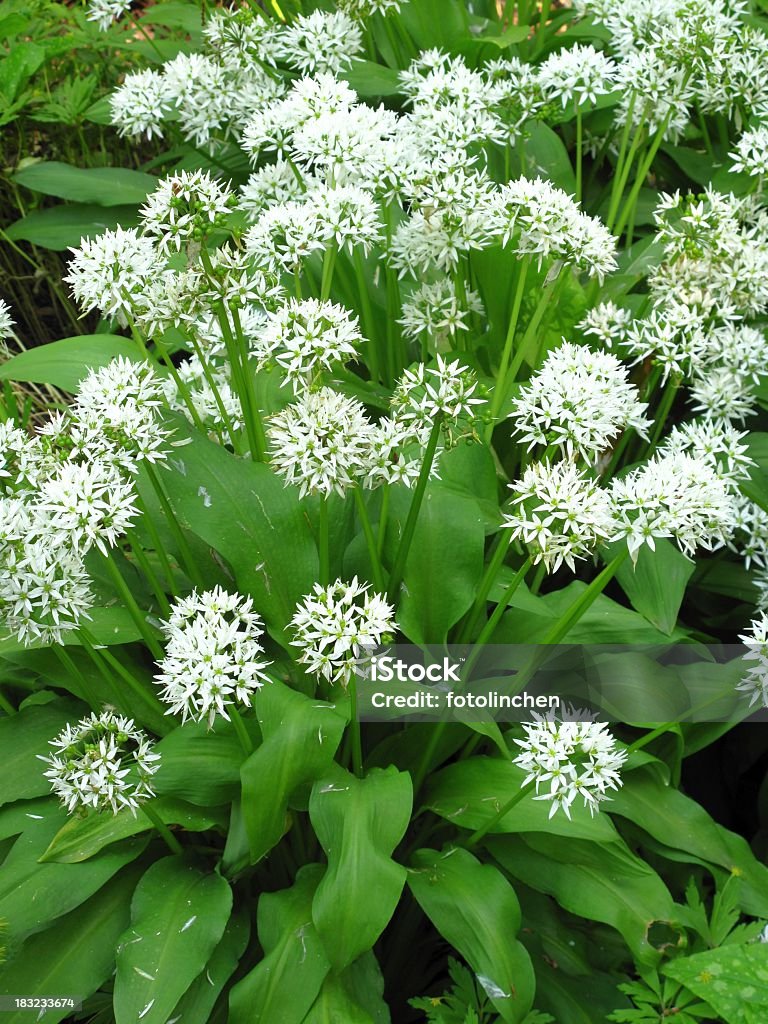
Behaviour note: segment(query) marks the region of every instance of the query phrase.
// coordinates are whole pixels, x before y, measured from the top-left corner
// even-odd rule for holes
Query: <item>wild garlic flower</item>
[[[762,707],[768,707],[768,616],[763,610],[758,617],[751,621],[748,631],[738,638],[747,646],[747,651],[743,656],[744,661],[750,663],[741,681],[736,688],[750,697],[750,707],[758,703]]]
[[[700,362],[703,373],[709,372],[705,368],[721,365],[737,370],[742,377],[749,378],[754,385],[759,385],[762,378],[768,375],[768,339],[764,331],[743,323],[728,323],[709,332],[705,336]]]
[[[132,0],[89,0],[85,16],[87,20],[96,23],[100,31],[107,31],[115,21],[119,19],[130,8]]]
[[[629,382],[628,369],[611,353],[595,352],[586,347],[566,342],[550,352],[541,368],[513,400],[511,417],[515,431],[530,450],[537,445],[559,447],[569,459],[580,457],[593,464],[618,435],[631,426],[644,438],[649,424],[645,414],[648,405],[639,401],[636,388]]]
[[[285,380],[297,392],[323,375],[357,357],[359,344],[362,339],[357,319],[340,305],[311,298],[301,301],[293,299],[275,312],[268,315],[258,343],[257,354],[261,365],[274,362],[282,372]]]
[[[14,424],[11,420],[0,422],[0,490],[23,491],[36,486],[42,474],[45,455],[39,438],[32,436]]]
[[[605,724],[592,721],[561,721],[554,717],[534,716],[534,722],[523,724],[525,739],[513,741],[522,749],[513,762],[526,773],[523,785],[535,782],[536,800],[548,801],[551,805],[549,815],[550,819],[561,809],[570,820],[570,808],[579,796],[594,817],[601,803],[609,799],[608,790],[618,790],[622,783],[620,772],[628,753],[618,747],[614,738]],[[540,792],[543,786],[548,786],[548,792]]]
[[[137,473],[139,462],[157,463],[167,458],[171,433],[160,421],[160,411],[165,401],[165,384],[147,363],[136,363],[120,357],[101,369],[90,371],[83,380],[72,407],[72,438],[81,452],[93,458],[113,459],[130,473]]]
[[[12,336],[14,332],[15,322],[12,317],[11,312],[11,308],[5,300],[0,299],[0,341],[4,341]]]
[[[759,177],[768,174],[768,125],[762,124],[743,132],[737,141],[734,150],[729,154],[733,162],[731,170],[735,172],[740,172]]]
[[[93,713],[73,725],[69,725],[50,743],[55,752],[49,756],[37,756],[51,767],[44,773],[52,789],[69,813],[76,812],[83,815],[89,810],[101,811],[109,809],[115,814],[124,808],[129,808],[134,815],[143,802],[153,797],[152,778],[159,768],[160,755],[154,752],[151,740],[131,719],[120,715],[113,708],[106,708],[99,714]]]
[[[323,235],[326,245],[332,243],[340,250],[345,248],[350,252],[359,246],[366,255],[381,241],[382,235],[378,206],[370,193],[354,185],[344,185],[330,186],[319,184],[308,189],[303,201],[316,209],[317,224]]]
[[[486,399],[475,395],[479,384],[473,371],[460,363],[458,359],[450,362],[438,353],[435,367],[419,363],[414,368],[405,370],[392,396],[392,406],[396,420],[410,427],[417,432],[428,432],[439,417],[448,427],[464,418],[473,420],[476,415],[476,407],[485,404]]]
[[[420,473],[423,455],[423,430],[389,417],[384,417],[371,427],[364,476],[361,484],[370,490],[385,484],[401,483],[408,487],[413,486]],[[430,476],[437,476],[437,458],[430,469]]]
[[[464,332],[469,330],[469,325],[466,321],[470,314],[483,315],[484,309],[479,293],[468,289],[460,301],[453,283],[449,278],[441,278],[433,283],[427,283],[414,290],[402,304],[402,316],[398,321],[403,327],[404,336],[417,338],[424,334],[434,339],[436,345],[448,339],[454,338],[459,331]]]
[[[296,658],[311,673],[346,688],[355,672],[375,648],[389,641],[396,629],[394,611],[381,594],[369,591],[369,585],[360,583],[356,577],[348,584],[339,579],[327,587],[315,584],[313,591],[302,600],[290,623],[294,638],[291,643],[302,651]]]
[[[385,15],[391,11],[399,14],[402,0],[339,0],[338,7],[350,16],[362,19],[370,17],[377,13]]]
[[[221,60],[236,60],[247,66],[257,63],[262,64],[274,64],[274,57],[272,51],[275,36],[279,31],[247,7],[218,8],[209,12],[203,31],[204,39]]]
[[[140,235],[137,230],[118,227],[86,240],[69,250],[74,254],[68,266],[68,274],[62,279],[70,285],[72,294],[85,313],[97,308],[106,318],[115,317],[123,327],[134,312],[135,295],[163,269],[163,263],[152,239]]]
[[[588,311],[576,328],[586,335],[596,337],[603,346],[610,349],[616,344],[623,342],[626,335],[626,330],[632,319],[631,311],[618,306],[609,300],[598,304]]]
[[[644,542],[655,551],[655,539],[662,537],[673,539],[686,555],[692,555],[698,547],[711,550],[724,544],[732,535],[737,523],[737,507],[728,481],[723,479],[708,459],[683,453],[663,453],[610,483],[617,522],[617,536],[625,537],[631,557],[635,559]]]
[[[362,48],[362,33],[358,24],[343,11],[327,12],[317,10],[308,15],[300,15],[274,39],[274,53],[277,58],[304,75],[321,72],[339,73],[349,67]]]
[[[373,108],[364,104],[355,103],[346,107],[340,104],[339,109],[332,111],[324,110],[321,115],[303,119],[289,137],[288,148],[293,159],[300,168],[309,189],[312,184],[307,178],[312,174],[317,180],[323,179],[337,187],[348,185],[369,189],[390,170],[392,159],[392,139],[402,122],[395,113],[383,107]]]
[[[510,245],[520,256],[536,256],[540,267],[544,260],[558,261],[572,265],[601,280],[616,269],[616,241],[601,221],[582,212],[575,201],[564,192],[545,180],[520,178],[501,186],[494,199],[494,223],[504,246]]]
[[[110,96],[111,119],[121,136],[138,136],[145,135],[147,139],[163,138],[162,124],[172,110],[172,98],[163,75],[154,68],[128,73],[123,82]]]
[[[730,366],[716,366],[707,368],[695,376],[691,386],[690,400],[694,412],[708,419],[719,421],[743,421],[757,411],[757,399],[753,392],[751,379],[738,368]]]
[[[223,227],[226,217],[235,206],[236,198],[232,191],[203,171],[182,171],[164,179],[155,191],[148,196],[147,201],[140,211],[144,233],[150,237],[156,238],[159,251],[166,253],[180,251],[192,243],[200,243],[216,229]]]
[[[298,400],[273,417],[267,431],[272,468],[290,484],[298,486],[301,497],[316,492],[326,497],[335,491],[342,496],[349,487],[355,485],[367,468],[371,426],[362,404],[325,386],[318,390],[305,392]]]
[[[325,248],[324,233],[320,226],[318,212],[301,201],[290,201],[272,206],[262,212],[255,223],[244,235],[245,252],[258,263],[275,273],[286,271],[293,273],[299,270],[303,261],[313,253]]]
[[[253,609],[253,600],[217,587],[213,590],[192,594],[175,602],[169,619],[162,627],[167,642],[165,655],[159,666],[160,672],[155,678],[156,685],[162,686],[161,699],[170,705],[167,714],[182,714],[182,720],[207,721],[210,729],[218,715],[229,721],[229,709],[237,705],[249,707],[254,696],[270,678],[266,671],[270,664],[263,656],[264,623]]]
[[[590,45],[576,44],[553,52],[537,69],[538,82],[545,97],[551,101],[560,101],[563,107],[574,100],[579,106],[585,103],[595,104],[598,96],[611,92],[615,78],[616,66],[612,59]]]
[[[747,435],[747,431],[738,431],[730,422],[710,419],[698,419],[673,426],[658,450],[660,454],[687,454],[708,461],[723,479],[736,481],[745,480],[749,475],[749,467],[754,465],[754,460],[747,454],[748,446],[742,442]]]
[[[657,46],[649,46],[627,56],[617,67],[615,87],[618,91],[620,98],[616,116],[617,123],[622,126],[630,119],[635,131],[643,125],[651,136],[663,127],[663,137],[666,141],[679,139],[689,124],[688,108],[696,99],[687,69]]]
[[[272,206],[300,199],[304,191],[295,171],[285,159],[279,159],[275,162],[268,164],[251,174],[246,183],[241,187],[238,208],[246,213],[251,221],[255,221],[262,212]]]
[[[51,540],[52,530],[44,530],[42,516],[37,516],[34,523],[35,531],[15,543],[0,546],[0,617],[7,628],[26,644],[39,642],[43,645],[64,644],[66,634],[80,625],[82,619],[87,619],[94,600],[90,587],[90,578],[84,567],[81,557],[65,545],[52,546]]]
[[[550,463],[532,463],[526,470],[521,480],[508,485],[514,494],[515,511],[504,516],[503,527],[511,529],[513,538],[521,538],[530,550],[535,564],[543,562],[548,572],[556,572],[563,562],[575,572],[575,560],[590,556],[601,543],[611,539],[617,529],[610,495],[584,472],[570,462]]]
[[[55,546],[63,542],[75,552],[83,556],[94,546],[106,554],[128,530],[139,513],[134,501],[136,497],[133,483],[125,478],[113,462],[95,459],[83,464],[66,462],[57,467],[53,475],[41,482],[36,506],[46,515],[50,525],[50,542]]]

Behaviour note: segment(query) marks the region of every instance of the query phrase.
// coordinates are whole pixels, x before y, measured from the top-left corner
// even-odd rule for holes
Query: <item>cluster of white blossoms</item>
[[[161,626],[166,639],[166,651],[154,682],[162,687],[161,699],[170,705],[167,714],[182,714],[182,720],[207,721],[211,727],[218,715],[229,721],[231,709],[239,705],[250,707],[254,695],[269,679],[262,641],[264,630],[261,618],[253,609],[253,599],[229,593],[218,587],[211,591],[192,594],[175,602],[169,620]]]
[[[33,435],[7,422],[0,425],[0,617],[7,628],[25,643],[61,643],[88,618],[94,600],[84,559],[93,548],[106,555],[129,531],[140,513],[136,503],[135,477],[142,462],[155,463],[166,459],[172,441],[160,418],[164,392],[162,379],[147,365],[119,359],[86,375],[74,400],[65,412],[55,414]]]
[[[626,751],[617,747],[616,742],[605,724],[592,721],[560,720],[555,717],[534,716],[534,722],[522,725],[526,738],[513,741],[522,749],[513,762],[527,774],[521,785],[535,784],[535,799],[550,802],[550,818],[561,809],[570,820],[571,807],[577,798],[581,798],[592,816],[598,811],[602,802],[610,799],[609,791],[618,789],[622,783],[620,771],[627,757]]]
[[[89,0],[86,13],[86,20],[94,22],[101,31],[105,31],[126,12],[130,9],[132,0]]]
[[[743,660],[748,663],[745,674],[736,688],[750,697],[750,707],[758,704],[762,707],[768,707],[768,616],[764,611],[750,623],[749,630],[738,638],[745,644],[747,651],[743,656]]]
[[[646,405],[640,401],[635,387],[630,382],[627,368],[611,353],[593,351],[586,347],[564,342],[560,347],[550,352],[542,366],[513,401],[511,416],[515,431],[531,450],[538,445],[562,450],[568,458],[580,457],[593,464],[620,433],[631,427],[644,438],[647,430]]]
[[[50,766],[44,774],[51,784],[52,789],[69,813],[110,810],[115,814],[126,807],[135,815],[141,804],[153,797],[152,778],[159,768],[160,755],[153,751],[153,744],[147,735],[136,727],[132,719],[120,715],[110,708],[106,708],[99,714],[93,713],[73,725],[69,725],[50,743],[55,752],[49,756],[37,755]]]
[[[346,688],[355,673],[364,667],[373,650],[390,640],[396,629],[394,610],[382,595],[371,591],[355,577],[348,583],[338,580],[326,587],[316,584],[312,593],[301,602],[291,621],[293,636],[292,644],[301,650],[296,658],[310,673]]]

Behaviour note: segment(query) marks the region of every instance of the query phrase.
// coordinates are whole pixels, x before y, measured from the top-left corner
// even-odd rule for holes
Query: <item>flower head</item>
[[[152,278],[161,271],[163,264],[152,239],[140,235],[136,230],[118,227],[86,240],[79,247],[70,249],[74,255],[68,266],[68,273],[64,278],[85,313],[97,308],[105,317],[116,317],[121,324],[127,324],[127,314],[132,314],[135,293],[140,292]]]
[[[263,624],[259,615],[253,611],[253,599],[229,593],[218,587],[200,594],[196,592],[174,603],[170,618],[162,627],[167,640],[166,652],[154,682],[163,687],[161,699],[170,705],[168,714],[181,713],[183,720],[207,721],[212,726],[218,714],[229,721],[228,709],[238,704],[250,707],[253,696],[269,679],[266,670],[270,664],[263,656]]]
[[[365,659],[365,652],[384,644],[395,631],[394,611],[382,595],[369,592],[368,585],[360,584],[356,577],[347,584],[339,580],[326,587],[316,584],[313,591],[299,606],[291,622],[294,635],[293,645],[302,650],[297,660],[306,666],[307,671],[346,688],[356,669]]]
[[[236,203],[235,194],[226,186],[212,178],[206,171],[182,171],[163,180],[155,191],[148,196],[147,201],[140,213],[145,234],[157,239],[158,248],[163,252],[179,251],[191,243],[199,243],[215,230],[223,225],[224,220]]]
[[[73,725],[68,725],[51,743],[56,752],[47,757],[37,755],[50,766],[44,774],[68,812],[109,809],[115,814],[123,808],[129,808],[134,815],[141,804],[155,795],[151,787],[151,777],[158,770],[160,755],[154,752],[150,739],[133,721],[108,708],[100,714],[93,713]]]
[[[458,359],[450,363],[438,353],[435,366],[427,366],[423,363],[405,371],[393,395],[392,404],[397,420],[409,425],[417,432],[430,429],[439,416],[448,424],[459,421],[463,417],[474,418],[476,407],[485,403],[485,399],[475,395],[478,385],[474,372],[461,364]]]
[[[86,15],[86,20],[95,22],[101,31],[107,31],[115,20],[119,19],[130,7],[132,0],[89,0]]]
[[[110,96],[111,119],[121,136],[136,136],[145,135],[149,139],[155,137],[162,138],[162,123],[171,110],[172,100],[167,83],[161,73],[153,69],[147,69],[127,74],[122,84]]]
[[[609,798],[607,791],[618,789],[622,783],[619,772],[627,757],[626,752],[617,748],[615,740],[604,724],[591,721],[561,721],[554,717],[534,716],[534,722],[522,725],[526,738],[514,741],[522,750],[513,762],[527,773],[523,785],[534,781],[536,792],[534,799],[550,801],[550,818],[561,808],[570,819],[570,808],[576,798],[581,797],[593,816],[599,809],[599,804]],[[540,792],[542,785],[548,785],[548,792]]]

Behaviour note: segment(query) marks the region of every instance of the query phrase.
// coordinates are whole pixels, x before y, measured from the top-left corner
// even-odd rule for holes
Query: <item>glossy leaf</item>
[[[0,718],[0,749],[2,753],[3,771],[0,775],[0,804],[50,793],[50,782],[43,776],[44,768],[39,759],[39,755],[48,755],[51,751],[49,744],[67,723],[78,718],[83,713],[83,706],[76,701],[66,698],[59,698],[44,704],[24,707],[14,716]]]
[[[392,768],[373,770],[362,780],[340,769],[315,782],[309,802],[310,820],[328,859],[328,869],[316,892],[313,903],[313,921],[335,971],[341,971],[373,946],[393,914],[405,883],[406,870],[392,859],[392,852],[404,834],[411,816],[412,787],[410,774]]]
[[[125,168],[111,167],[82,168],[55,161],[39,161],[23,167],[12,177],[15,182],[38,193],[76,202],[108,207],[143,203],[148,193],[154,190],[157,185],[157,179],[141,172]]]
[[[7,236],[14,241],[26,241],[44,248],[61,251],[78,246],[83,238],[92,238],[111,228],[135,226],[138,222],[137,209],[133,206],[115,206],[108,209],[96,205],[80,204],[63,204],[32,212],[16,221],[6,229]]]
[[[227,882],[217,874],[204,872],[181,856],[164,858],[151,866],[138,883],[132,904],[130,925],[121,938],[116,959],[117,969],[114,992],[114,1009],[116,1024],[164,1024],[181,997],[202,971],[222,938],[232,909],[232,894]]]
[[[140,361],[140,355],[134,342],[130,339],[108,334],[97,334],[72,337],[31,348],[19,353],[0,365],[0,380],[26,381],[52,385],[72,393],[77,391],[80,383],[90,370],[105,366],[118,357]]]
[[[515,938],[521,923],[519,903],[511,885],[494,866],[482,863],[469,852],[460,848],[450,848],[442,853],[427,849],[416,851],[408,880],[412,894],[440,934],[468,962],[503,1021],[513,1024],[522,1024],[532,1004],[535,986],[532,965],[527,952]]]

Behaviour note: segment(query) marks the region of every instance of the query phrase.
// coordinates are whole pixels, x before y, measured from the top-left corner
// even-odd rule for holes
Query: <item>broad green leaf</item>
[[[690,956],[677,959],[665,966],[664,973],[687,988],[710,1006],[724,1024],[762,1024],[768,1017],[768,945],[759,942],[746,945],[727,945]]]
[[[0,365],[0,380],[26,381],[52,385],[72,393],[77,391],[80,383],[90,370],[106,366],[114,359],[120,357],[137,361],[141,358],[135,343],[130,339],[108,334],[94,334],[62,339],[48,344],[35,347],[19,353]]]
[[[6,234],[12,241],[26,241],[44,248],[59,251],[78,246],[84,238],[92,238],[111,228],[135,226],[139,221],[135,206],[115,206],[108,209],[96,205],[74,204],[62,204],[56,206],[32,212],[11,224],[6,230]]]
[[[88,860],[105,847],[122,839],[152,830],[154,826],[146,816],[140,813],[133,815],[129,809],[124,809],[115,814],[88,814],[85,818],[73,817],[58,832],[40,858],[40,862],[77,863]],[[158,798],[152,802],[152,810],[168,825],[178,825],[187,831],[198,832],[226,825],[226,817],[223,810],[218,812],[204,811],[182,801],[169,798]]]
[[[691,180],[697,184],[705,187],[711,184],[717,165],[712,163],[705,152],[699,152],[687,146],[677,146],[670,144],[666,144],[661,147],[661,151],[669,155]]]
[[[655,551],[651,551],[646,545],[641,548],[635,565],[626,560],[618,570],[616,578],[635,609],[650,622],[665,634],[671,634],[674,630],[687,585],[695,569],[695,563],[684,555],[668,540],[660,539],[655,542]]]
[[[52,753],[49,744],[68,722],[75,721],[83,714],[83,706],[76,701],[66,698],[60,698],[41,705],[24,707],[16,715],[0,718],[0,747],[3,770],[0,776],[0,804],[50,793],[50,783],[44,776],[45,767],[37,756]]]
[[[201,11],[197,6],[178,2],[157,3],[142,11],[142,24],[155,24],[180,29],[189,34],[200,33],[201,25]]]
[[[474,831],[486,825],[520,789],[526,774],[510,761],[497,758],[476,757],[464,759],[448,766],[429,779],[423,797],[424,806],[458,827]],[[490,835],[523,832],[543,832],[551,835],[576,838],[598,842],[610,842],[618,836],[610,819],[604,815],[591,816],[586,808],[576,803],[571,810],[572,821],[561,815],[549,816],[550,804],[535,800],[532,793],[521,799],[491,830]]]
[[[402,8],[400,16],[409,36],[420,49],[427,49],[431,47],[447,47],[468,35],[469,26],[467,10],[463,0],[409,0]]]
[[[700,805],[672,787],[663,785],[655,776],[644,770],[628,773],[623,786],[612,797],[610,812],[629,819],[664,845],[691,857],[693,862],[702,861],[721,867],[741,878],[740,901],[743,910],[760,917],[768,917],[768,868],[756,859],[745,839],[718,825]]]
[[[405,833],[410,819],[413,793],[410,775],[393,767],[374,770],[361,780],[340,768],[315,783],[309,802],[310,820],[328,859],[328,869],[316,892],[313,903],[313,920],[329,960],[336,971],[341,971],[372,947],[388,923],[398,903],[406,879],[406,870],[392,859],[392,852]]]
[[[405,568],[402,597],[399,608],[399,623],[406,636],[415,643],[439,644],[445,641],[448,631],[471,606],[482,575],[485,532],[482,517],[475,503],[430,484],[426,491]]]
[[[157,187],[157,179],[147,174],[129,169],[114,167],[82,168],[55,161],[40,161],[23,167],[12,177],[16,183],[39,193],[75,202],[108,207],[143,203],[148,193]]]
[[[531,1007],[535,987],[533,969],[528,953],[515,937],[521,925],[520,907],[512,886],[494,866],[482,863],[469,852],[460,848],[450,848],[442,852],[428,849],[417,850],[407,881],[414,897],[440,934],[468,963],[502,1019],[509,1024],[521,1024]]]
[[[346,718],[332,705],[313,700],[274,681],[261,692],[255,704],[264,737],[263,742],[242,766],[242,814],[249,842],[252,862],[256,862],[275,846],[286,830],[286,813],[292,797],[300,787],[309,785],[326,772],[336,752],[346,725]]]
[[[240,591],[251,595],[257,608],[276,638],[280,638],[300,599],[311,590],[318,573],[318,557],[312,533],[295,488],[285,486],[280,478],[267,466],[236,458],[220,446],[198,435],[179,451],[174,461],[174,473],[162,475],[173,506],[182,522],[226,559],[232,568]]]
[[[228,1024],[302,1024],[331,968],[312,921],[312,899],[324,870],[320,865],[312,864],[300,868],[292,888],[273,893],[263,893],[259,900],[257,914],[258,937],[265,957],[231,991]]]
[[[359,96],[363,97],[396,95],[401,89],[397,70],[366,60],[355,60],[352,65],[342,76]]]
[[[202,971],[223,936],[232,908],[232,894],[228,883],[218,874],[205,873],[181,856],[171,856],[156,862],[145,873],[136,888],[131,909],[131,921],[121,940],[116,959],[117,969],[114,992],[114,1009],[116,1024],[164,1024],[181,997]]]
[[[25,41],[11,46],[9,54],[0,61],[0,91],[7,103],[12,101],[45,60],[45,50],[35,42]]]
[[[67,819],[65,810],[46,801],[39,810],[31,809],[25,813],[22,831],[7,855],[0,871],[0,920],[8,920],[11,937],[17,939],[68,913],[83,903],[106,884],[122,867],[136,858],[146,846],[146,837],[122,840],[91,859],[86,866],[79,864],[38,863],[38,860]]]
[[[533,129],[525,147],[525,157],[526,165],[524,171],[526,177],[543,177],[548,179],[559,188],[571,195],[575,195],[575,176],[568,153],[562,140],[550,127],[542,122],[538,122]]]
[[[495,837],[487,845],[492,854],[507,871],[527,885],[553,896],[564,909],[583,917],[609,924],[621,933],[637,960],[648,965],[658,961],[660,955],[648,941],[648,930],[654,921],[671,922],[675,915],[672,897],[658,874],[630,851],[619,838],[609,844],[598,844],[565,837],[545,837],[532,834],[523,837]]]
[[[186,1024],[209,1024],[211,1013],[216,1002],[224,987],[234,972],[246,948],[250,934],[250,921],[248,911],[244,908],[234,911],[219,943],[213,952],[204,969],[188,989],[172,1012],[171,1020],[182,1021]]]
[[[497,475],[492,454],[487,446],[469,442],[465,442],[443,453],[440,460],[440,479],[434,482],[435,490],[441,494],[445,491],[476,503],[485,521],[486,530],[497,529],[501,521],[499,510]]]
[[[130,901],[139,873],[135,865],[122,871],[102,890],[62,918],[51,928],[31,936],[0,970],[0,990],[6,993],[33,995],[55,995],[88,998],[113,974],[116,945],[130,918]],[[39,1019],[39,1010],[26,1010],[3,1014],[3,1024],[26,1024]],[[72,1019],[70,1009],[50,1009],[45,1012],[44,1021],[54,1024],[66,1018]]]
[[[315,1002],[302,1024],[380,1024],[390,1024],[389,1010],[383,999],[384,980],[373,952],[368,952],[339,974],[328,974]]]
[[[231,724],[219,719],[210,731],[206,722],[198,723],[190,721],[172,731],[157,744],[156,750],[161,756],[161,762],[153,781],[153,787],[159,796],[172,796],[205,807],[229,803],[238,793],[240,781],[240,767],[244,758],[243,750]],[[246,718],[250,730],[256,725]]]

